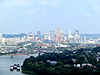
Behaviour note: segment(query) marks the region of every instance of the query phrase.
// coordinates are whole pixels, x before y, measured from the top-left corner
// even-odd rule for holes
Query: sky
[[[50,30],[54,30],[58,27],[59,27],[66,33],[68,33],[69,30],[74,31],[72,30],[76,29],[80,31],[80,33],[88,34],[92,34],[99,33],[100,35],[100,0],[0,0],[0,32],[3,33],[21,33],[19,32],[25,33],[32,32],[36,32],[40,30],[42,32],[48,32]]]

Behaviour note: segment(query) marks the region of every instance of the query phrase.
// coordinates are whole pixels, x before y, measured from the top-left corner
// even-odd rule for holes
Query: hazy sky
[[[69,30],[77,29],[81,32],[79,33],[100,33],[100,0],[0,0],[0,32],[4,32],[8,33],[13,32],[13,33],[24,32],[35,32],[39,30],[41,30],[43,32],[48,32],[49,30],[53,30],[58,27],[60,27],[66,32],[70,31]]]

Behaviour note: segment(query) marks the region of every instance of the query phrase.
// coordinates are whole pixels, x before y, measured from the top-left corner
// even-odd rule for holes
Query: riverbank
[[[23,74],[20,70],[18,73],[15,69],[13,72],[10,72],[10,66],[14,64],[20,64],[20,67],[22,65],[25,59],[30,57],[31,56],[37,57],[38,55],[36,52],[35,54],[31,54],[27,55],[23,54],[18,54],[12,57],[14,58],[11,58],[11,56],[6,54],[7,55],[1,55],[0,58],[0,69],[1,67],[0,71],[0,75],[26,75],[28,74]]]
[[[33,55],[31,54],[26,54],[18,53],[14,54],[13,52],[13,54],[7,53],[0,53],[0,56],[12,56],[23,55]],[[34,54],[35,54],[35,53],[34,52]]]

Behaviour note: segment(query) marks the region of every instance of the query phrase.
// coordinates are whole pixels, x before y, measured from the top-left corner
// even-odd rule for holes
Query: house
[[[46,60],[48,61],[46,62],[48,62],[52,65],[58,64],[57,63],[57,61]]]

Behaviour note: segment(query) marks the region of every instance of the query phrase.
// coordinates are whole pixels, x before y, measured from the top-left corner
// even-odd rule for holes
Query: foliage
[[[37,57],[36,58],[32,56],[28,58],[27,57],[23,63],[22,68],[22,72],[26,72],[30,75],[32,74],[33,75],[99,75],[100,73],[100,61],[97,62],[96,55],[96,53],[91,51],[92,52],[87,52],[91,50],[92,49],[80,49],[74,53],[70,51],[66,51],[63,53],[44,53],[44,54]],[[54,61],[58,62],[55,64],[51,64],[50,62],[46,62],[49,60],[50,61]],[[81,66],[79,67],[74,66],[74,64],[80,64]],[[85,63],[93,65],[91,66],[87,65],[83,66],[82,65],[82,64],[86,64]],[[94,51],[96,51],[95,49]]]

